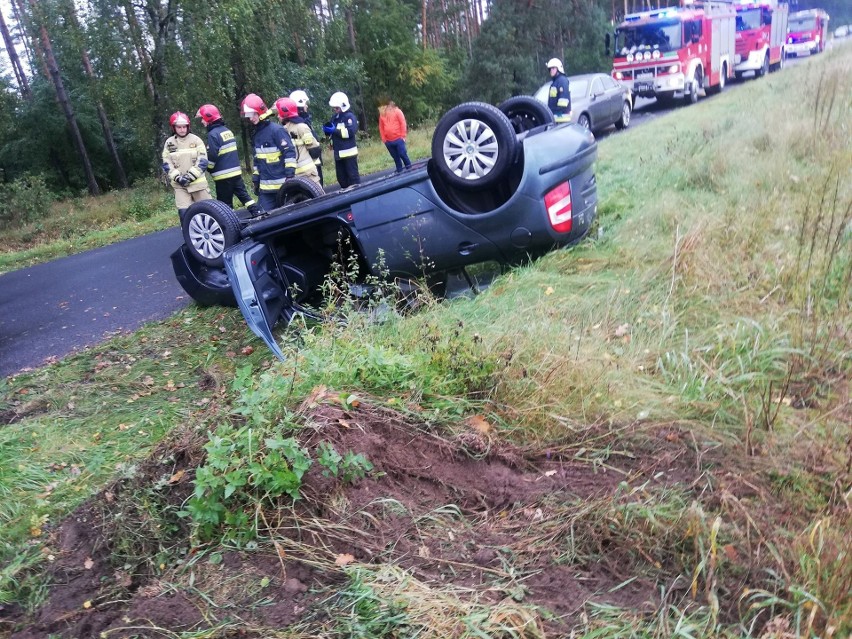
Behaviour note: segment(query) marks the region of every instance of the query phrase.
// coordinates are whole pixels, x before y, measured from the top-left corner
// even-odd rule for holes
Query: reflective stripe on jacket
[[[357,119],[351,111],[342,111],[333,115],[331,120],[331,124],[334,128],[331,137],[335,160],[357,156],[358,152],[356,141],[356,134],[358,130],[358,124]]]
[[[294,118],[284,124],[285,128],[290,135],[296,150],[296,174],[299,175],[316,171],[316,166],[314,158],[311,154],[311,149],[321,148],[311,129],[302,118]]]
[[[242,174],[234,133],[220,121],[208,127],[207,144],[207,152],[209,161],[208,168],[214,181],[240,176]]]
[[[206,189],[208,185],[204,173],[208,162],[206,149],[203,141],[196,135],[189,133],[183,137],[173,135],[166,140],[162,154],[163,169],[168,175],[171,185],[175,188],[184,188],[190,193]],[[189,173],[194,179],[185,187],[181,187],[174,182],[179,176]]]
[[[268,119],[260,120],[256,128],[253,139],[254,157],[254,165],[252,181],[262,191],[274,191],[279,189],[286,179],[294,176],[296,168],[296,152],[291,137],[283,126]]]

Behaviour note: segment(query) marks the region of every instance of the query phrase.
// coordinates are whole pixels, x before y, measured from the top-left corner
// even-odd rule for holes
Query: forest
[[[239,101],[249,92],[259,93],[268,103],[300,87],[312,97],[313,116],[322,122],[328,115],[327,99],[336,90],[346,91],[361,122],[362,136],[374,133],[377,101],[386,96],[396,100],[413,124],[433,120],[456,102],[474,99],[494,103],[516,94],[531,92],[547,79],[543,63],[554,55],[564,60],[568,74],[609,69],[603,46],[604,35],[624,13],[667,4],[665,0],[284,0],[262,3],[245,0],[8,0],[1,5],[0,22],[5,53],[0,59],[0,228],[35,219],[50,199],[106,192],[156,175],[169,114],[179,109],[193,117],[200,104],[215,103],[242,137],[244,159],[249,132],[238,116]],[[843,12],[844,0],[794,0],[793,10],[816,4]]]

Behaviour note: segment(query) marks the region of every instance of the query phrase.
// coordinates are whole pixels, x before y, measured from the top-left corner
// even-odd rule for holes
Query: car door
[[[603,85],[607,102],[610,107],[610,116],[608,124],[613,124],[620,119],[622,111],[622,106],[624,101],[623,94],[623,89],[611,76],[602,75],[600,79]]]
[[[594,129],[599,130],[608,126],[612,122],[611,117],[611,109],[606,97],[604,89],[600,77],[594,77],[591,83],[590,90],[590,105],[589,109]]]

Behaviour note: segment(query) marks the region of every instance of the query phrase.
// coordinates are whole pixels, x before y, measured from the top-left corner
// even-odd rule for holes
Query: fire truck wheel
[[[722,66],[719,82],[718,84],[706,88],[706,93],[714,95],[721,93],[725,89],[728,73],[728,69],[726,61]]]
[[[759,77],[763,77],[767,75],[769,71],[769,56],[767,52],[762,65],[757,74]]]
[[[689,94],[685,96],[684,100],[687,105],[697,103],[698,99],[698,92],[701,88],[703,83],[703,76],[701,68],[699,66],[695,71],[693,82]]]

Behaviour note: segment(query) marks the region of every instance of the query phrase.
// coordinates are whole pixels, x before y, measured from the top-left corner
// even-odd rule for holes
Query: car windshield
[[[788,26],[788,32],[797,32],[811,30],[814,28],[815,21],[813,17],[803,17],[790,20]]]
[[[738,11],[736,18],[736,30],[739,32],[750,30],[757,29],[761,26],[761,10],[758,8],[753,9]]]
[[[572,101],[577,101],[587,96],[589,83],[587,80],[570,80],[569,89]]]
[[[616,33],[616,54],[623,56],[640,51],[649,51],[656,50],[663,52],[677,50],[681,45],[681,25],[680,21],[673,21],[656,22],[649,24],[625,27],[618,29]]]

